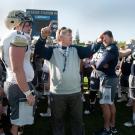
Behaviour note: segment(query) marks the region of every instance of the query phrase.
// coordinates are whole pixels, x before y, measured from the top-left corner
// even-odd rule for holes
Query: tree
[[[77,29],[75,38],[76,44],[80,44],[80,41],[79,30],[78,31]]]
[[[118,43],[118,47],[121,48],[125,48],[126,44],[126,42],[124,41],[118,41],[120,42],[116,42]]]

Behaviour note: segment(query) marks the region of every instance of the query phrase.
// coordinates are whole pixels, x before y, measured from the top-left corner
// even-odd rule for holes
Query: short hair
[[[72,30],[70,28],[62,27],[62,28],[57,30],[56,35],[56,40],[59,41],[59,37],[62,35],[65,35],[67,33],[72,33]]]
[[[110,37],[111,38],[113,38],[113,35],[111,31],[108,30],[104,32],[103,35],[106,35]]]

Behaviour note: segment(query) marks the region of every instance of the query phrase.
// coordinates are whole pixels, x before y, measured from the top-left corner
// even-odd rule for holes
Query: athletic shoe
[[[119,103],[122,102],[127,101],[127,98],[126,97],[122,97],[116,101]]]
[[[117,131],[116,127],[111,127],[110,129],[113,134],[114,134],[118,133],[118,129]]]
[[[135,121],[131,120],[133,121],[126,122],[125,121],[124,126],[129,127],[134,127],[135,125]]]
[[[105,128],[99,131],[94,133],[93,135],[112,135],[112,132],[109,130],[108,132]]]
[[[128,107],[134,106],[133,105],[133,100],[131,99],[129,99],[127,104],[125,105]]]
[[[90,111],[89,110],[85,110],[84,113],[85,115],[89,115],[90,113]]]
[[[49,107],[47,110],[47,113],[40,113],[40,116],[43,117],[51,117],[51,109]]]
[[[40,113],[40,116],[43,117],[51,117],[51,114],[49,113]]]

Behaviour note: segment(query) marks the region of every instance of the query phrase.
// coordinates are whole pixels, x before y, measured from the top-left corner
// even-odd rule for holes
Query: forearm
[[[43,58],[49,60],[50,60],[51,57],[53,52],[53,48],[51,47],[47,47],[45,46],[46,40],[47,39],[43,39],[40,37],[37,42],[35,46],[35,49],[34,56],[38,58]]]
[[[45,47],[46,39],[43,40],[41,37],[40,35],[40,37],[37,41],[35,45],[35,48],[34,55],[38,57],[42,57],[44,48]]]
[[[92,69],[95,70],[96,70],[96,69],[95,65],[91,65]]]
[[[21,91],[25,94],[27,101],[29,105],[34,105],[35,103],[35,98],[32,94],[30,90],[27,82],[26,79],[24,70],[23,69],[21,70],[17,70],[15,73],[14,71],[16,79],[16,80],[19,87]]]
[[[80,59],[88,58],[92,56],[93,54],[97,52],[101,45],[102,44],[92,44],[92,45],[85,47],[80,46],[76,46],[78,53],[79,58],[80,56]]]
[[[131,54],[131,49],[127,49],[125,50],[121,50],[120,49],[119,54],[120,59],[121,57],[125,57]]]
[[[23,93],[29,90],[29,88],[26,78],[25,73],[23,69],[18,69],[20,70],[17,70],[13,73],[15,73],[15,77],[18,85],[20,89]]]

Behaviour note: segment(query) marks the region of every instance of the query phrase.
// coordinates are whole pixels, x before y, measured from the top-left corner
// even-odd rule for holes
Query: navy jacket
[[[55,45],[57,46],[53,46],[45,47],[46,40],[44,40],[40,37],[37,42],[35,46],[35,53],[34,53],[37,57],[42,58],[49,60],[51,59],[53,53],[53,49],[59,46]],[[77,49],[77,52],[80,59],[88,58],[94,54],[96,52],[97,52],[100,47],[100,43],[96,43],[96,44],[91,45],[87,47],[83,47],[78,45],[71,45],[68,47],[73,47]],[[66,47],[62,47],[62,49],[66,49]]]
[[[110,44],[104,51],[102,56],[96,63],[96,69],[101,71],[105,73],[106,76],[111,77],[116,77],[115,68],[117,64],[119,55],[118,49],[116,45],[117,44]],[[104,68],[104,64],[105,66],[107,63],[108,67],[109,68]]]

